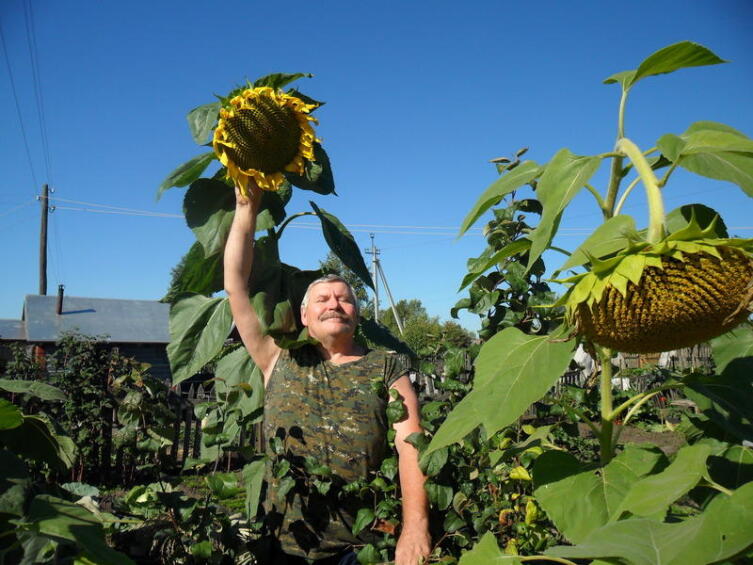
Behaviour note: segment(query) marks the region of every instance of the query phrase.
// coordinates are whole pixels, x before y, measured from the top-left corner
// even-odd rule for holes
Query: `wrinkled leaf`
[[[20,409],[10,402],[0,398],[0,430],[6,430],[15,428],[23,424],[24,417]]]
[[[553,158],[547,165],[546,169],[539,180],[536,193],[543,207],[543,212],[539,224],[529,237],[532,243],[529,254],[528,271],[532,268],[535,262],[549,246],[558,228],[562,213],[569,203],[583,188],[600,166],[602,160],[597,157],[577,156],[564,147]]]
[[[319,218],[322,226],[322,230],[326,241],[332,251],[343,263],[347,267],[357,275],[362,281],[373,289],[374,283],[366,266],[359,248],[351,234],[343,224],[334,216],[319,208],[314,202],[309,202]]]
[[[304,172],[302,176],[295,173],[287,172],[285,174],[286,179],[292,184],[300,188],[313,191],[317,193],[325,195],[335,193],[335,186],[333,174],[329,158],[323,147],[318,143],[314,143],[314,161],[305,160],[304,165]]]
[[[479,198],[461,224],[459,235],[463,234],[477,221],[480,216],[490,208],[498,203],[504,196],[529,183],[534,179],[541,174],[542,169],[538,164],[533,161],[526,161],[502,176],[489,186]]]
[[[61,470],[69,469],[73,465],[75,458],[75,447],[68,436],[57,435],[52,425],[42,417],[25,415],[20,426],[0,431],[0,442],[17,454],[40,463],[46,463],[52,467]]]
[[[181,187],[188,186],[199,178],[215,157],[214,152],[207,152],[195,157],[178,167],[168,175],[158,188],[156,199],[159,200],[165,191],[172,187]]]

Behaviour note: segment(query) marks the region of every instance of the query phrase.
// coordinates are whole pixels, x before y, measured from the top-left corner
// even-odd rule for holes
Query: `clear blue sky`
[[[468,258],[482,252],[483,242],[479,234],[454,239],[461,220],[496,174],[488,160],[530,145],[529,157],[543,163],[564,145],[580,155],[608,151],[614,143],[618,87],[600,84],[611,73],[635,67],[645,56],[666,45],[685,39],[702,43],[733,63],[645,79],[633,92],[627,112],[627,134],[646,149],[664,132],[681,133],[693,120],[719,120],[753,136],[753,3],[746,0],[597,2],[240,2],[127,2],[2,0],[0,21],[7,50],[0,65],[0,110],[4,133],[0,139],[0,266],[0,317],[20,318],[23,296],[37,292],[39,207],[34,199],[44,181],[55,188],[50,229],[49,294],[63,282],[69,295],[158,300],[166,290],[171,270],[194,239],[180,217],[184,189],[172,189],[157,203],[154,192],[167,173],[202,150],[192,142],[185,119],[186,112],[243,81],[272,72],[311,72],[316,76],[298,83],[305,92],[328,103],[317,113],[322,125],[317,130],[332,159],[339,197],[296,191],[288,213],[307,210],[310,198],[352,227],[360,247],[369,246],[369,231],[375,232],[385,271],[395,298],[420,298],[431,314],[448,318]],[[703,202],[720,210],[739,236],[753,237],[752,201],[730,184],[678,175],[666,194],[668,209],[687,202]],[[315,268],[328,251],[321,235],[304,227],[288,230],[282,252],[285,261],[303,268]],[[574,248],[601,218],[589,195],[582,195],[563,220],[559,246]],[[159,213],[164,217],[97,213],[62,209],[95,207],[71,201]],[[30,153],[28,159],[6,61],[10,64]],[[30,52],[36,53],[39,96],[45,119],[41,129]],[[632,210],[645,225],[640,198]],[[476,318],[468,315],[462,323],[475,330]],[[443,229],[408,229],[393,226],[429,226]],[[33,31],[34,48],[30,50],[28,31]]]

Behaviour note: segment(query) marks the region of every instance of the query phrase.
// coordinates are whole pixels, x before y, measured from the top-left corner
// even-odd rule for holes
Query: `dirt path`
[[[625,427],[620,435],[619,444],[634,443],[640,444],[645,443],[650,443],[659,447],[665,454],[669,455],[673,454],[677,451],[686,443],[682,433],[669,431],[653,432],[632,426]],[[594,437],[591,431],[586,424],[578,424],[579,432],[581,437]]]

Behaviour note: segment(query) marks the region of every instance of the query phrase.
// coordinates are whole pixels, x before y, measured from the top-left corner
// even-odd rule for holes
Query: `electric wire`
[[[35,203],[37,199],[34,199],[27,201],[14,207],[1,213],[0,214],[0,218],[11,214],[23,208]]]
[[[52,184],[51,164],[46,122],[43,100],[40,87],[41,83],[39,70],[38,57],[38,51],[36,41],[33,12],[31,0],[26,0],[24,7],[24,11],[27,39],[27,45],[31,62],[32,80],[36,105],[38,116],[38,123],[40,131],[40,136],[47,180],[48,183]]]
[[[0,41],[2,44],[5,62],[11,84],[11,88],[17,113],[21,131],[28,163],[34,186],[34,194],[36,194],[37,188],[39,186],[35,172],[27,135],[20,106],[14,78],[9,58],[7,46],[2,28],[0,24]]]

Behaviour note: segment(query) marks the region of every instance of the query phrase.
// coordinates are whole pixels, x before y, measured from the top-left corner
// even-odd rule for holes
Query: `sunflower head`
[[[747,319],[753,307],[753,257],[751,253],[751,240],[725,239],[696,241],[666,240],[657,245],[627,250],[608,260],[593,262],[591,271],[570,279],[571,287],[560,302],[566,306],[568,320],[578,334],[590,341],[619,351],[633,353],[651,353],[687,347],[707,341],[732,329]]]
[[[231,98],[220,111],[218,124],[214,131],[213,146],[219,159],[227,168],[227,176],[239,185],[242,195],[248,197],[248,184],[252,179],[263,190],[277,191],[284,180],[284,171],[303,174],[305,160],[314,160],[313,146],[316,139],[310,123],[317,121],[308,114],[317,105],[307,104],[297,97],[281,92],[269,87],[247,88]]]

